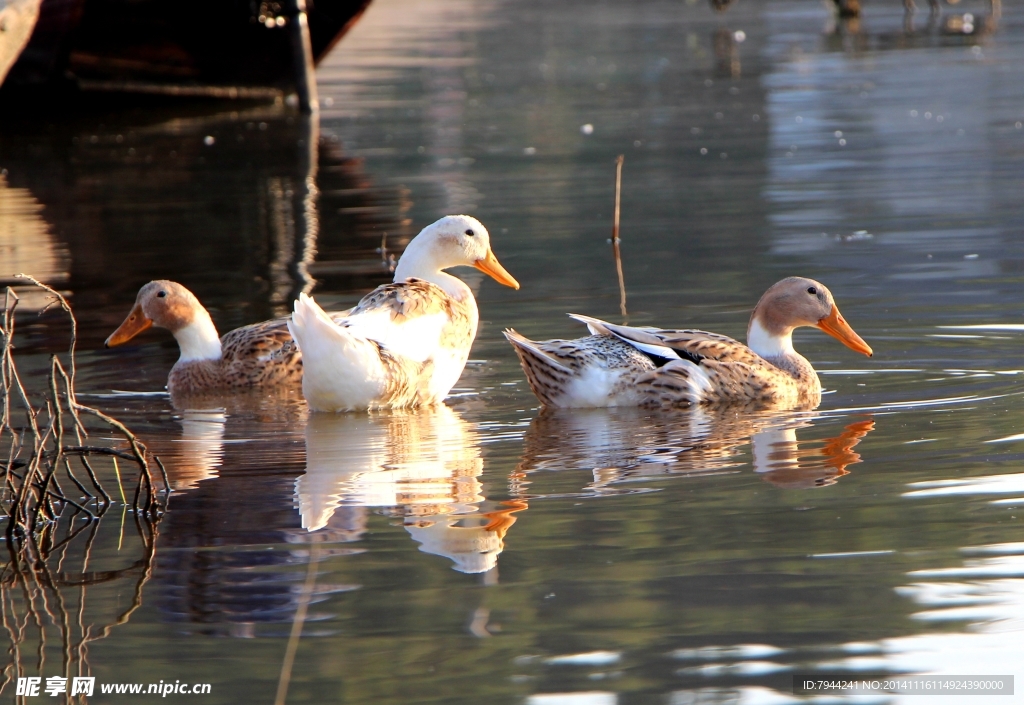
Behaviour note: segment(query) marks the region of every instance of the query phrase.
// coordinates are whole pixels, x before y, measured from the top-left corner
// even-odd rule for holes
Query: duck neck
[[[221,343],[216,329],[208,312],[204,308],[196,311],[192,321],[172,333],[179,344],[180,354],[179,362],[187,362],[207,360],[220,360],[222,355]]]
[[[820,391],[820,382],[810,362],[795,350],[792,343],[792,334],[795,327],[779,327],[774,330],[763,324],[760,318],[755,315],[748,326],[747,338],[748,347],[772,365],[788,373],[811,389]]]
[[[394,282],[401,282],[411,278],[418,278],[435,284],[443,289],[456,300],[462,301],[473,298],[470,288],[460,279],[443,271],[444,268],[455,265],[438,261],[431,250],[421,242],[414,238],[409,244],[399,261],[395,271]]]
[[[798,356],[792,344],[793,327],[771,330],[763,324],[760,318],[755,315],[748,324],[747,339],[748,347],[765,359],[771,361]]]
[[[791,470],[799,468],[799,460],[797,455],[798,447],[795,428],[775,428],[754,433],[751,437],[751,449],[754,472],[764,473],[782,470]]]

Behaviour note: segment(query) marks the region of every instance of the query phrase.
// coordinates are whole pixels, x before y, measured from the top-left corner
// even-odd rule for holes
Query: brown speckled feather
[[[661,340],[662,344],[679,352],[697,356],[707,359],[752,364],[764,362],[762,358],[744,344],[726,336],[697,330],[658,330],[656,336]]]
[[[180,361],[174,365],[168,376],[168,388],[171,393],[193,393],[219,389],[235,389],[281,387],[300,387],[302,378],[302,361],[301,354],[287,327],[287,318],[280,318],[236,328],[221,337],[222,355],[220,360],[202,360]],[[338,320],[349,312],[329,314]]]
[[[222,337],[222,363],[226,378],[245,378],[249,384],[261,385],[298,384],[301,380],[301,355],[287,327],[287,319],[282,318],[250,325],[231,331]]]
[[[475,301],[467,287],[464,296],[449,293],[443,286],[417,278],[409,278],[399,282],[383,285],[368,294],[346,316],[333,318],[337,327],[325,326],[314,302],[307,297],[298,302],[291,326],[302,346],[307,371],[303,383],[304,394],[314,409],[333,411],[358,408],[402,408],[439,403],[459,378],[466,363],[476,332],[478,317]],[[334,351],[345,346],[356,352],[335,355]]]
[[[757,364],[764,362],[763,358],[741,342],[724,335],[693,329],[675,330],[671,329],[643,328],[616,325],[581,316],[575,317],[595,327],[594,321],[601,323],[598,327],[626,341],[633,341],[649,345],[663,346],[673,349],[683,357]]]
[[[510,330],[505,333],[517,352],[532,388],[545,405],[558,407],[641,406],[678,406],[702,403],[755,403],[788,408],[814,408],[821,400],[820,380],[808,361],[793,349],[792,332],[799,327],[816,327],[855,351],[871,357],[873,349],[846,323],[827,288],[819,282],[801,277],[787,277],[768,289],[753,310],[747,329],[748,346],[723,335],[692,329],[674,330],[616,325],[591,317],[570,313],[571,317],[586,324],[593,336],[573,341],[533,342]],[[629,358],[625,349],[631,348],[644,359]]]
[[[390,308],[392,319],[400,322],[404,319],[440,313],[448,313],[457,308],[459,303],[439,286],[431,282],[415,278],[410,278],[404,281],[381,285],[365,296],[347,315],[354,316],[374,310]]]
[[[745,345],[727,336],[696,330],[674,330],[618,326],[579,316],[598,334],[575,340],[530,341],[514,331],[505,332],[520,360],[532,390],[547,407],[636,405],[650,407],[683,406],[698,403],[757,402],[773,406],[812,408],[820,402],[820,385],[813,369],[805,359],[779,361],[779,365],[761,357]],[[671,349],[683,359],[671,359],[671,352],[660,358],[651,346]],[[632,341],[648,347],[646,352],[633,346]]]
[[[647,406],[670,406],[692,403],[748,402],[753,399],[766,404],[790,407],[812,408],[820,402],[820,383],[811,365],[800,355],[777,359],[765,359],[739,341],[724,335],[691,329],[679,330],[620,326],[582,316],[575,317],[592,327],[616,337],[628,344],[632,342],[669,349],[684,359],[679,361],[672,360],[657,369],[635,377],[636,390],[645,397],[641,404]]]
[[[704,358],[698,364],[674,362],[635,378],[634,382],[639,392],[644,395],[643,406],[675,406],[692,403],[748,403],[753,400],[766,405],[787,408],[815,408],[820,401],[820,386],[815,373],[809,364],[798,373],[791,372],[760,358],[749,362]],[[696,384],[700,389],[699,399],[695,397],[692,390]],[[702,372],[707,381],[696,379]]]
[[[544,405],[551,406],[563,406],[564,397],[587,370],[598,370],[613,380],[608,395],[612,397],[629,396],[637,375],[657,369],[651,359],[633,347],[610,335],[596,335],[574,340],[531,341],[513,330],[506,330],[505,334],[517,353],[531,389]]]
[[[222,355],[220,360],[202,360],[180,361],[172,368],[168,380],[168,387],[171,393],[194,392],[212,389],[230,389],[300,385],[302,377],[301,355],[287,328],[286,319],[276,319],[246,326],[233,330],[221,337]]]

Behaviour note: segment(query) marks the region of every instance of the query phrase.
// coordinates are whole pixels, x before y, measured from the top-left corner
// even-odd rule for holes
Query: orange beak
[[[817,322],[817,327],[838,340],[851,349],[868,356],[873,356],[872,348],[852,329],[839,312],[838,307],[833,304],[830,314]]]
[[[519,283],[508,273],[498,261],[493,252],[489,250],[485,257],[474,262],[473,266],[487,274],[501,284],[518,290],[520,287]]]
[[[126,343],[140,333],[152,327],[153,321],[144,315],[140,304],[136,303],[127,317],[123,322],[105,341],[105,347],[112,347]]]

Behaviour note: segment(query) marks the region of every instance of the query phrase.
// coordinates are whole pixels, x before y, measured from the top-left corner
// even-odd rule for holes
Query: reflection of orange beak
[[[521,287],[519,284],[503,267],[498,261],[492,251],[488,250],[487,256],[473,263],[473,266],[487,274],[503,285],[511,287],[517,290]]]
[[[781,459],[799,460],[799,464],[764,473],[763,479],[778,487],[794,489],[806,489],[828,486],[836,483],[840,477],[851,473],[845,468],[850,465],[862,462],[861,455],[853,450],[864,437],[874,429],[874,420],[869,419],[849,424],[838,437],[827,439],[823,448],[802,448],[796,451],[789,450],[788,456],[784,451]],[[824,463],[812,460],[810,463],[802,462],[805,457],[824,456]]]
[[[852,450],[860,441],[864,437],[874,429],[875,425],[873,420],[870,419],[849,424],[840,436],[828,440],[820,452],[826,457],[826,462],[844,474],[848,473],[845,469],[847,465],[861,462],[861,456]]]
[[[506,506],[506,508],[486,513],[482,515],[490,520],[485,527],[485,531],[493,531],[498,535],[499,539],[503,539],[508,530],[516,521],[518,517],[512,516],[516,513],[528,509],[528,504],[526,500],[518,500],[514,499],[498,503]]]
[[[152,327],[153,321],[147,317],[143,312],[140,304],[136,303],[127,317],[123,322],[105,341],[105,347],[111,347],[123,344],[127,342],[140,333]]]
[[[833,304],[830,314],[818,321],[817,327],[838,340],[853,350],[869,356],[873,355],[872,348],[852,329],[839,312],[838,307]]]

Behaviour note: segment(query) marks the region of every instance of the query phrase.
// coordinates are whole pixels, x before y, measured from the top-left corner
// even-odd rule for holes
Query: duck
[[[460,377],[477,332],[479,317],[477,305],[471,289],[460,279],[442,270],[458,266],[474,266],[505,286],[518,290],[519,284],[498,261],[491,248],[488,230],[477,219],[466,215],[448,215],[424,228],[407,246],[397,264],[393,281],[370,292],[341,318],[332,319],[305,293],[295,301],[293,314],[287,325],[303,357],[302,391],[309,407],[312,411],[335,412],[412,407],[441,402]]]
[[[110,348],[126,343],[151,327],[168,329],[179,343],[180,357],[169,372],[167,387],[171,396],[257,388],[298,387],[302,378],[302,359],[283,318],[248,325],[231,331],[220,337],[209,313],[192,292],[180,283],[167,280],[156,280],[148,283],[139,290],[135,303],[125,320],[105,341],[105,347]]]
[[[511,328],[504,332],[518,356],[531,389],[545,407],[603,407],[616,406],[673,407],[699,404],[738,403],[793,409],[815,409],[821,401],[821,383],[810,362],[793,349],[792,332],[799,327],[816,327],[855,351],[872,357],[872,348],[844,321],[830,291],[821,283],[805,277],[787,277],[770,287],[755,306],[747,328],[747,346],[725,335],[696,330],[678,330],[617,325],[595,318],[570,313],[571,317],[587,325],[591,336],[573,340],[532,341]]]

